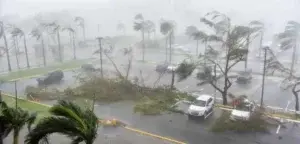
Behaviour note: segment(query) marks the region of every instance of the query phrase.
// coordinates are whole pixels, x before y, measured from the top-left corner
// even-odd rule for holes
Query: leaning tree
[[[278,34],[278,38],[281,45],[281,49],[284,50],[292,49],[293,50],[292,57],[292,63],[290,69],[290,77],[292,77],[294,71],[294,67],[296,62],[297,52],[296,53],[298,46],[300,30],[300,23],[299,23],[295,21],[289,21],[286,26],[284,32]]]
[[[134,21],[134,25],[133,27],[135,31],[140,31],[142,35],[142,59],[144,62],[145,58],[145,22],[144,18],[142,14],[138,14],[134,17],[135,23]]]
[[[234,25],[231,23],[230,18],[223,14],[217,11],[213,11],[205,15],[205,17],[201,18],[201,22],[209,26],[215,33],[215,35],[210,35],[208,42],[213,42],[216,44],[213,46],[209,45],[208,56],[200,55],[198,58],[194,59],[191,57],[180,64],[180,65],[176,72],[179,76],[179,80],[183,80],[192,75],[194,70],[202,68],[206,71],[203,79],[199,78],[199,73],[198,71],[197,78],[202,81],[197,85],[209,84],[221,93],[224,106],[228,103],[227,99],[228,91],[232,85],[230,73],[231,69],[238,63],[245,60],[245,56],[247,55],[248,51],[246,47],[247,45],[247,36],[253,32],[253,30],[246,26]],[[222,79],[223,85],[217,85],[216,82]],[[216,76],[216,72],[217,70],[221,72],[221,76]],[[212,72],[213,68],[215,74],[214,76]],[[207,60],[208,65],[203,61]]]
[[[24,31],[19,28],[14,26],[13,28],[12,26],[11,34],[13,38],[14,38],[16,43],[16,48],[18,45],[18,37],[23,37],[24,47],[25,51],[26,59],[27,68],[30,68],[28,53],[27,44],[26,37],[24,33]],[[16,54],[18,52],[17,50]]]
[[[66,31],[69,33],[70,38],[70,42],[71,46],[73,49],[73,58],[75,61],[76,57],[76,51],[75,36],[76,34],[75,29],[70,26],[69,27],[65,27],[61,30]]]
[[[12,70],[10,60],[9,50],[8,46],[7,39],[5,31],[3,22],[1,20],[0,23],[0,40],[3,36],[4,44],[5,44],[5,48],[4,48],[6,53],[8,68],[8,70],[11,71]]]
[[[174,36],[174,31],[175,23],[171,21],[170,21],[165,20],[161,22],[160,27],[160,32],[164,35],[166,36],[166,57],[167,58],[167,53],[168,53],[167,51],[168,49],[167,45],[167,41],[169,41],[169,63],[173,62],[172,61],[172,39]],[[166,61],[167,61],[167,59],[166,58]]]
[[[57,22],[52,22],[50,23],[43,23],[42,26],[47,29],[48,33],[51,34],[56,34],[57,38],[58,50],[58,54],[59,58],[58,56],[60,62],[63,62],[62,48],[61,46],[60,35],[61,27],[58,23],[57,25]]]
[[[85,21],[83,17],[81,17],[77,16],[77,18],[76,16],[74,20],[82,30],[83,38],[84,41],[86,41],[86,36],[85,27],[86,29],[85,25]]]
[[[46,66],[46,51],[44,42],[43,33],[42,27],[38,26],[40,27],[36,27],[32,29],[31,33],[30,33],[32,37],[36,38],[37,41],[39,41],[40,39],[42,48],[43,62],[44,66]]]

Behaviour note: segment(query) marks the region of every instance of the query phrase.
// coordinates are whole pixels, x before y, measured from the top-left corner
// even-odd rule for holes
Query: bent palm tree
[[[294,67],[296,60],[296,55],[297,45],[299,37],[300,31],[300,23],[299,23],[295,21],[289,21],[286,27],[285,26],[285,31],[279,34],[278,35],[278,39],[279,39],[281,44],[281,48],[282,50],[293,49],[292,62],[290,70],[290,76],[291,78],[293,71],[294,73]]]
[[[74,21],[78,24],[78,26],[82,28],[83,36],[83,40],[86,41],[85,28],[85,22],[84,18],[80,17],[75,17]]]
[[[6,36],[3,22],[0,21],[0,40],[2,36],[3,37],[5,45],[5,49],[4,47],[6,53],[8,68],[8,70],[11,71],[12,70],[11,67],[10,58],[9,51],[8,47],[7,40]]]
[[[90,110],[84,110],[75,104],[70,102],[63,101],[59,101],[56,105],[52,106],[49,110],[52,116],[44,118],[38,123],[34,129],[32,129],[26,137],[25,143],[30,144],[36,144],[40,142],[44,138],[53,133],[58,133],[66,135],[72,139],[72,143],[77,144],[81,142],[85,142],[87,144],[92,144],[96,138],[97,134],[98,124],[98,120],[95,114]]]
[[[125,24],[120,22],[120,23],[117,24],[117,30],[123,32],[123,35],[125,35],[125,29],[126,31],[125,26]]]
[[[45,48],[43,34],[40,28],[34,28],[31,32],[32,37],[35,37],[37,41],[38,40],[41,40],[42,49],[43,61],[44,66],[46,66],[46,57]]]
[[[24,46],[25,50],[26,60],[27,68],[30,68],[28,53],[27,46],[26,37],[24,33],[25,32],[20,29],[21,28],[14,27],[13,28],[11,32],[12,37],[16,38],[19,37],[23,37]]]
[[[172,40],[173,34],[174,24],[170,21],[163,21],[160,26],[160,30],[162,34],[167,35],[169,40],[169,46],[170,50],[169,50],[170,52],[169,61],[171,64],[172,58]],[[167,49],[166,52],[167,54]]]
[[[7,105],[6,104],[2,104],[2,108],[1,113],[2,113],[1,118],[6,124],[7,128],[6,134],[7,132],[7,134],[13,131],[13,144],[18,144],[19,138],[19,134],[22,128],[27,124],[27,127],[30,132],[31,128],[31,125],[35,122],[36,118],[36,113],[31,114],[28,112],[20,108],[19,107],[15,109],[16,108],[7,107]]]
[[[145,25],[144,16],[143,18],[142,14],[137,14],[135,17],[135,19],[134,26],[133,26],[135,31],[140,31],[142,34],[142,50],[143,48],[142,52],[143,50],[142,55],[142,59],[144,62],[145,58],[145,43],[144,38],[145,40],[144,36],[145,38]]]
[[[148,40],[150,40],[150,34],[155,32],[155,25],[152,21],[148,20],[146,20],[145,23],[145,31],[147,31],[148,35]]]
[[[59,51],[58,53],[59,57],[59,61],[62,62],[63,60],[62,55],[62,51],[60,38],[60,34],[61,26],[56,23],[57,22],[51,22],[53,23],[43,24],[44,27],[49,29],[50,31],[50,33],[55,34],[56,32],[58,47],[58,51]]]
[[[76,57],[76,52],[75,37],[75,30],[71,27],[66,27],[61,30],[66,31],[68,31],[69,32],[70,40],[72,44],[71,48],[72,46],[73,48],[73,58],[75,61]]]
[[[256,31],[256,33],[260,34],[259,53],[259,57],[261,57],[261,52],[263,39],[264,37],[264,23],[263,23],[259,21],[251,21],[249,24],[250,28],[255,29]]]

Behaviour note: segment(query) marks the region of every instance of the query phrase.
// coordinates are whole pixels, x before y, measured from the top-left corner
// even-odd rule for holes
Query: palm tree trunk
[[[72,40],[73,46],[73,59],[76,60],[76,51],[75,38],[75,34],[74,33],[72,34],[73,38],[73,42]]]
[[[248,54],[247,52],[245,59],[245,65],[244,67],[246,72],[247,69],[248,59]],[[246,47],[249,52],[250,39],[250,35],[248,35],[247,38],[247,42]]]
[[[166,51],[165,56],[166,54],[166,63],[168,59],[168,36],[166,36],[166,44],[165,42]]]
[[[101,38],[98,38],[99,45],[100,55],[100,63],[101,75],[102,79],[104,77],[103,72],[103,63],[102,52],[103,50],[102,49]]]
[[[17,68],[20,69],[19,58],[18,57],[19,53],[18,52],[18,47],[17,49],[18,45],[18,41],[17,37],[14,37],[15,53],[15,55],[17,64]]]
[[[46,65],[46,58],[45,49],[44,40],[42,36],[41,38],[42,49],[43,59],[43,63],[45,67]]]
[[[170,87],[172,91],[174,89],[175,77],[175,70],[172,70],[171,84],[171,87]]]
[[[292,92],[295,98],[295,111],[299,111],[299,99],[298,94],[293,88]]]
[[[23,35],[24,46],[25,50],[26,60],[27,67],[29,70],[30,67],[28,55],[27,45],[26,41],[26,37],[24,36]]]
[[[13,144],[18,144],[19,142],[19,131],[18,130],[14,130],[13,133]]]
[[[143,50],[142,54],[143,52],[142,56],[142,60],[145,61],[145,43],[144,38],[145,40],[145,33],[143,28],[142,31],[142,40]]]
[[[58,49],[59,53],[58,51],[59,57],[59,61],[62,62],[62,53],[61,48],[60,35],[59,31],[57,31],[57,35],[58,45]]]
[[[207,56],[207,40],[205,40],[204,45],[205,46],[204,53],[204,64],[206,68],[207,58],[206,60]]]
[[[6,55],[7,57],[8,69],[10,73],[12,71],[11,67],[10,58],[8,46],[7,41],[6,35],[4,30],[3,32],[3,36],[5,45]],[[2,24],[2,28],[3,30],[3,26]]]
[[[196,40],[196,55],[197,57],[199,53],[198,52],[198,46],[199,40]]]
[[[171,39],[172,35],[172,31],[169,35],[169,46],[170,50],[169,63],[173,62],[172,61],[172,37]]]
[[[86,33],[84,24],[82,28],[83,30],[83,37],[85,43],[86,40]]]
[[[261,57],[262,45],[264,34],[263,30],[261,33],[260,43],[259,50],[259,59]]]
[[[294,47],[293,48],[292,62],[291,66],[290,70],[291,68],[289,78],[291,78],[293,74],[295,62],[296,53],[297,43],[297,39],[296,42],[294,43],[296,43]]]

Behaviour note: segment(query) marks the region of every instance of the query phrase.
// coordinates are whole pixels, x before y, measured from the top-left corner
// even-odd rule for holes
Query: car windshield
[[[235,110],[236,108],[236,110],[245,111],[250,111],[251,110],[251,106],[249,105],[240,105],[236,106]]]
[[[205,107],[206,103],[206,101],[200,100],[196,100],[194,103],[194,105],[202,107]]]

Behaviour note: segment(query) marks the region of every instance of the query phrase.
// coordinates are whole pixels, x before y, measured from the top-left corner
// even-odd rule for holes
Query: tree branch
[[[225,73],[220,64],[208,58],[206,58],[207,60],[211,62],[217,66],[218,66],[218,67],[223,74],[225,74]]]
[[[225,92],[223,91],[218,87],[217,86],[214,82],[215,81],[209,81],[210,86],[211,85],[217,90],[221,93]]]

